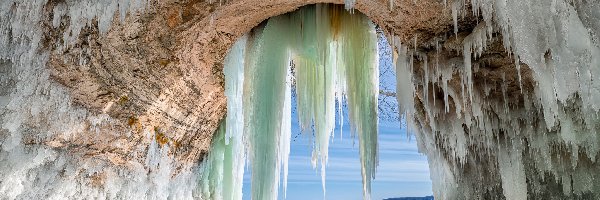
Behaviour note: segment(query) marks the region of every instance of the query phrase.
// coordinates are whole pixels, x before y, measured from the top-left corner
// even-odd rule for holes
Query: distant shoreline
[[[404,197],[388,198],[382,200],[434,200],[434,197],[432,196],[427,196],[423,197]]]

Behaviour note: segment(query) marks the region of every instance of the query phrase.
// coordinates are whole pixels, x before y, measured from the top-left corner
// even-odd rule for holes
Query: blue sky
[[[426,157],[418,153],[416,143],[407,138],[405,129],[401,129],[399,123],[392,123],[383,121],[379,126],[379,150],[380,160],[376,178],[372,186],[372,199],[382,199],[392,197],[417,196],[426,196],[432,194],[431,183]],[[330,145],[329,160],[326,175],[326,199],[333,200],[362,200],[362,187],[358,147],[358,141],[351,138],[349,127],[346,122],[343,131],[343,138],[339,137],[339,129],[336,129],[336,134]],[[287,200],[324,199],[321,183],[320,169],[313,169],[310,163],[312,144],[308,137],[301,135],[292,141],[289,165]],[[244,184],[244,199],[250,199],[250,176],[246,173]],[[297,117],[293,114],[293,136],[299,135]]]
[[[289,167],[287,200],[315,200],[319,199],[338,200],[362,200],[362,185],[358,147],[358,140],[354,140],[350,135],[348,117],[344,116],[343,137],[340,137],[340,128],[336,127],[335,136],[331,141],[329,149],[329,160],[326,173],[326,198],[324,198],[321,182],[320,168],[313,169],[310,162],[312,149],[312,144],[308,136],[300,135],[294,99],[293,103],[292,126],[292,137],[297,137],[292,140]],[[407,136],[406,129],[402,128],[398,119],[396,98],[382,95],[379,99],[380,112],[379,129],[379,164],[375,180],[372,185],[372,199],[376,200],[393,197],[420,196],[432,195],[431,181],[429,177],[429,170],[426,157],[419,153],[414,138],[410,140]],[[395,92],[396,84],[391,55],[391,51],[384,37],[379,33],[380,90],[391,92]],[[247,169],[245,173],[243,191],[244,195],[243,199],[250,199],[250,177]],[[280,199],[283,199],[283,195],[280,191]]]

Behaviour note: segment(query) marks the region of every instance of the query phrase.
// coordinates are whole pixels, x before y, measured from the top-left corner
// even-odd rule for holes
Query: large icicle
[[[343,13],[341,20],[341,26],[344,31],[340,31],[341,47],[343,50],[343,59],[346,75],[348,107],[352,134],[357,134],[359,139],[359,148],[361,164],[361,171],[363,182],[363,199],[370,199],[371,185],[371,180],[375,178],[376,167],[378,164],[378,147],[377,143],[378,125],[378,95],[379,87],[378,74],[377,35],[373,24],[365,16]]]
[[[402,46],[397,36],[394,39],[395,56],[397,85],[397,94],[396,92],[401,118],[408,120],[410,120],[410,118],[414,112],[414,105],[415,87],[412,80],[412,67],[410,64],[408,55],[408,49],[404,46]]]
[[[225,143],[225,123],[222,123],[215,134],[212,142],[210,155],[203,161],[204,164],[202,168],[201,183],[201,190],[203,199],[218,199],[216,200],[224,199],[223,196],[224,195],[223,190],[225,188],[224,183],[224,172],[231,172],[231,165],[226,164],[225,158],[228,153],[231,149]]]
[[[231,122],[227,124],[226,139],[225,141],[227,145],[232,138],[241,138],[243,131],[243,104],[242,100],[244,77],[245,52],[247,41],[247,36],[245,35],[236,41],[231,49],[225,58],[224,64],[225,86],[225,94],[227,97],[227,121]]]
[[[244,74],[244,65],[247,36],[242,36],[234,45],[226,56],[224,65],[225,85],[225,93],[227,97],[227,103],[228,107],[226,120],[220,126],[214,136],[211,148],[211,152],[203,163],[201,185],[202,197],[207,199],[222,200],[240,200],[242,197],[242,190],[243,178],[246,156],[243,128],[243,112],[242,101]]]
[[[311,135],[314,131],[314,146],[312,154],[312,164],[315,169],[320,162],[323,188],[325,191],[325,169],[328,157],[329,142],[335,126],[335,102],[336,98],[335,83],[335,67],[336,53],[334,50],[332,40],[335,25],[331,25],[337,21],[331,18],[335,8],[331,8],[326,5],[317,5],[312,9],[302,9],[297,16],[302,20],[295,22],[298,27],[301,25],[302,29],[297,41],[293,46],[295,54],[294,58],[296,77],[296,87],[298,115],[302,132]]]
[[[292,109],[291,101],[292,97],[291,90],[293,78],[292,75],[291,70],[288,65],[287,71],[284,96],[283,113],[281,131],[280,154],[280,162],[283,169],[283,186],[284,200],[287,194],[288,163],[290,151],[291,133],[291,107]]]
[[[302,22],[301,37],[298,44],[294,45],[296,70],[296,89],[298,97],[298,108],[301,127],[305,131],[310,128],[314,128],[315,144],[312,163],[315,168],[318,160],[321,164],[321,173],[323,185],[325,191],[325,168],[327,161],[329,139],[332,135],[335,124],[335,103],[337,99],[339,105],[343,104],[342,99],[345,94],[348,100],[352,133],[357,134],[359,138],[365,199],[370,198],[370,181],[374,178],[377,161],[377,99],[378,91],[377,38],[374,26],[363,14],[352,14],[336,6],[316,5],[316,10],[306,9],[300,11]]]
[[[262,31],[258,30],[254,43],[251,48],[250,62],[246,64],[244,84],[244,101],[245,133],[248,137],[249,143],[249,157],[252,168],[252,199],[277,199],[281,164],[281,159],[281,143],[290,139],[283,139],[281,134],[285,93],[288,61],[289,55],[288,44],[289,36],[294,34],[290,28],[288,22],[285,17],[276,17],[270,19]]]
[[[226,127],[225,144],[230,146],[231,150],[229,151],[231,160],[227,164],[231,165],[232,172],[231,177],[226,177],[223,191],[225,200],[238,200],[242,198],[242,189],[244,170],[246,159],[246,139],[244,133],[243,96],[243,92],[245,56],[245,51],[247,44],[248,36],[242,36],[234,45],[228,54],[225,59],[224,73],[226,77],[225,94],[227,97],[228,110]]]

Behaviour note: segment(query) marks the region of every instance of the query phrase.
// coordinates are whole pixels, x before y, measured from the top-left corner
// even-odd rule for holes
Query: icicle
[[[517,72],[519,84],[519,88],[521,92],[522,93],[523,93],[522,82],[521,70],[521,66],[519,62],[518,64],[518,60],[515,64]]]
[[[415,91],[413,82],[412,77],[412,72],[410,69],[410,65],[409,58],[407,54],[408,51],[406,47],[401,45],[398,37],[394,38],[395,47],[398,56],[396,64],[397,86],[397,98],[399,106],[400,112],[403,116],[402,118],[408,118],[413,115],[414,109],[414,99]]]
[[[297,45],[293,47],[296,67],[296,88],[298,100],[298,110],[301,127],[303,131],[314,131],[315,138],[312,162],[314,168],[320,162],[323,187],[325,192],[325,167],[327,162],[329,141],[334,129],[336,99],[339,107],[338,113],[342,114],[341,106],[346,94],[350,108],[350,115],[351,123],[359,123],[363,118],[351,114],[358,112],[363,113],[363,110],[352,110],[365,105],[357,105],[365,103],[376,107],[376,102],[364,102],[364,92],[372,92],[377,95],[378,87],[368,88],[374,84],[378,84],[376,72],[367,71],[374,70],[373,60],[376,54],[376,37],[374,27],[368,23],[368,19],[364,15],[356,14],[351,14],[335,6],[317,5],[315,10],[301,10],[302,15],[302,37]],[[376,131],[371,124],[364,128],[360,125],[353,125],[353,134],[359,134],[361,142],[367,142],[360,148],[369,152],[362,156],[376,156],[376,153],[369,153],[377,146],[367,146],[373,144],[372,140],[376,137]],[[363,163],[371,162],[377,158],[365,158]],[[377,117],[376,112],[368,114],[368,117]],[[365,167],[373,168],[374,164],[364,164]],[[361,136],[365,132],[374,136]],[[364,53],[365,48],[369,49],[368,53]],[[364,71],[357,71],[359,66]],[[364,74],[365,78],[357,77]],[[373,75],[375,80],[368,76]],[[372,175],[367,175],[371,179]]]
[[[244,123],[243,106],[243,94],[245,50],[248,37],[245,35],[236,41],[232,48],[225,58],[224,71],[226,83],[225,84],[225,94],[227,97],[227,118],[225,140],[225,144],[230,146],[231,162],[227,162],[231,165],[232,171],[232,177],[225,180],[224,199],[239,200],[242,196],[242,189],[244,169],[246,158],[245,143],[245,139],[243,127]]]
[[[243,132],[243,112],[242,114],[243,104],[242,100],[244,77],[244,69],[245,51],[247,39],[246,34],[236,41],[231,49],[225,58],[224,64],[225,86],[225,94],[227,97],[227,121],[228,121],[225,138],[225,142],[227,145],[232,137],[241,137]]]
[[[428,103],[429,99],[429,92],[430,76],[428,63],[428,59],[427,55],[423,54],[421,54],[422,59],[423,61],[423,65],[422,67],[424,71],[423,92],[423,97],[425,102]]]
[[[463,43],[464,68],[463,75],[463,81],[462,79],[463,87],[467,88],[467,92],[469,96],[469,102],[473,101],[473,80],[472,60],[471,62],[472,56],[478,57],[485,50],[487,46],[487,40],[491,38],[491,33],[493,30],[488,28],[485,23],[481,23],[473,29],[471,34],[464,38]],[[463,91],[464,94],[464,88]]]
[[[205,159],[203,163],[201,179],[201,187],[202,197],[208,199],[215,199],[219,200],[223,199],[224,191],[222,190],[226,188],[225,183],[225,178],[224,173],[232,173],[231,165],[225,165],[226,161],[226,155],[228,150],[230,150],[225,143],[225,122],[219,126],[217,131],[214,135],[211,147],[211,152],[209,156]]]
[[[518,144],[514,140],[512,144],[504,144],[500,146],[498,153],[498,166],[501,177],[502,184],[504,196],[508,199],[523,200],[527,199],[527,185],[526,181],[525,170],[522,161],[522,153],[519,148],[511,147]]]
[[[454,27],[453,25],[454,29],[455,36],[459,35],[458,34],[458,18],[459,10],[462,6],[461,4],[461,0],[456,0],[454,1],[453,1],[451,6],[452,16]]]
[[[356,0],[344,0],[345,8],[345,9],[350,11],[353,10],[356,2]]]
[[[334,74],[336,65],[336,53],[333,49],[331,43],[334,37],[334,32],[340,30],[334,30],[340,25],[331,25],[339,19],[332,19],[332,14],[328,5],[316,5],[314,9],[305,9],[301,11],[302,17],[302,35],[297,46],[295,46],[296,54],[295,58],[296,68],[296,89],[298,109],[298,113],[301,128],[304,133],[313,132],[315,137],[311,163],[315,169],[320,162],[323,188],[325,192],[325,167],[328,157],[329,140],[333,133],[335,122],[335,78]],[[337,12],[345,12],[342,9]]]
[[[505,73],[502,73],[502,83],[501,88],[503,97],[504,109],[503,109],[505,113],[508,113],[509,108],[508,105],[507,86],[508,88],[507,84],[509,83],[506,82]]]
[[[336,56],[331,58],[334,58],[335,67],[333,68],[335,97],[338,107],[337,111],[339,119],[340,141],[343,137],[343,130],[342,132],[344,122],[343,107],[344,100],[346,92],[346,82],[344,74],[345,74],[345,69],[342,62],[344,60],[340,58],[342,54],[343,49],[339,48],[339,43],[334,42],[331,47],[330,51],[332,56],[334,53]]]
[[[361,170],[363,181],[363,199],[370,199],[371,185],[371,181],[375,176],[376,167],[378,164],[378,148],[377,141],[378,119],[377,113],[378,93],[379,89],[378,70],[377,37],[374,26],[367,18],[362,15],[351,15],[342,19],[342,26],[346,30],[342,32],[344,54],[343,55],[345,63],[346,71],[347,92],[352,134],[358,134],[359,140],[359,150],[361,159]]]
[[[280,154],[281,158],[280,159],[283,170],[283,189],[284,199],[286,198],[287,194],[288,165],[289,156],[290,152],[291,128],[291,87],[293,79],[290,66],[287,66],[287,73],[286,78],[284,96],[285,94],[283,105],[283,115],[281,129]],[[290,63],[289,60],[288,58],[288,63]]]
[[[246,157],[243,129],[243,108],[242,104],[243,92],[245,49],[246,48],[247,36],[242,36],[233,46],[226,56],[224,64],[225,84],[225,94],[227,97],[227,104],[228,108],[226,118],[215,134],[209,155],[203,162],[202,183],[202,197],[209,199],[224,200],[241,200],[244,169]]]
[[[250,62],[246,63],[244,85],[244,103],[245,133],[249,139],[249,157],[252,168],[251,182],[252,186],[252,199],[277,199],[281,164],[288,161],[279,160],[286,156],[282,156],[281,147],[283,142],[290,139],[283,139],[281,135],[284,103],[286,88],[286,80],[289,64],[288,37],[294,35],[294,31],[285,17],[275,17],[270,19],[262,31],[258,33],[251,48],[252,53],[248,55],[252,58]]]
[[[468,41],[467,43],[467,38],[465,38],[465,45],[463,50],[464,62],[464,66],[463,77],[461,81],[463,84],[462,83],[463,91],[463,101],[464,99],[465,93],[469,93],[469,100],[472,101],[472,85],[473,87],[472,78],[472,64],[471,62],[472,50],[470,45]],[[466,86],[467,90],[465,91],[464,89]]]
[[[446,113],[448,113],[450,108],[449,106],[448,97],[449,96],[448,92],[449,88],[448,87],[448,83],[452,77],[453,73],[453,66],[447,66],[442,69],[441,80],[443,85],[444,95],[444,99],[445,109]]]

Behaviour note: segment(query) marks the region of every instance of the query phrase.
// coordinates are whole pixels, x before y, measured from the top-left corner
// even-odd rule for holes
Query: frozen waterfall
[[[325,173],[328,157],[328,148],[335,126],[336,104],[348,103],[352,134],[358,136],[364,188],[364,199],[370,199],[370,182],[374,178],[377,164],[377,114],[378,78],[377,37],[374,25],[364,15],[357,13],[351,14],[339,6],[317,5],[306,7],[292,13],[269,19],[265,25],[256,29],[236,42],[227,57],[225,65],[226,89],[228,96],[228,111],[226,135],[235,141],[242,140],[246,141],[247,149],[235,147],[237,144],[225,145],[225,148],[237,148],[237,154],[241,155],[247,153],[252,172],[252,199],[277,199],[280,175],[284,175],[283,182],[285,193],[291,127],[290,120],[291,87],[293,83],[297,99],[297,105],[301,129],[304,134],[314,135],[314,143],[312,160],[313,168],[320,164],[323,188],[325,192]],[[213,150],[207,159],[204,177],[213,177],[215,170],[233,168],[229,166],[221,167],[223,160],[213,160],[215,156],[226,161],[220,150]],[[220,188],[240,187],[241,182],[235,182],[239,185],[220,186],[223,175],[202,180],[216,191]],[[221,149],[223,145],[221,139],[223,132],[218,132],[213,143],[213,149]],[[227,165],[241,166],[245,159],[237,159]],[[241,191],[237,191],[236,195],[241,195]],[[215,195],[207,194],[211,199]],[[237,119],[242,114],[243,120]],[[237,128],[243,124],[245,128]],[[243,86],[243,92],[238,91]]]

